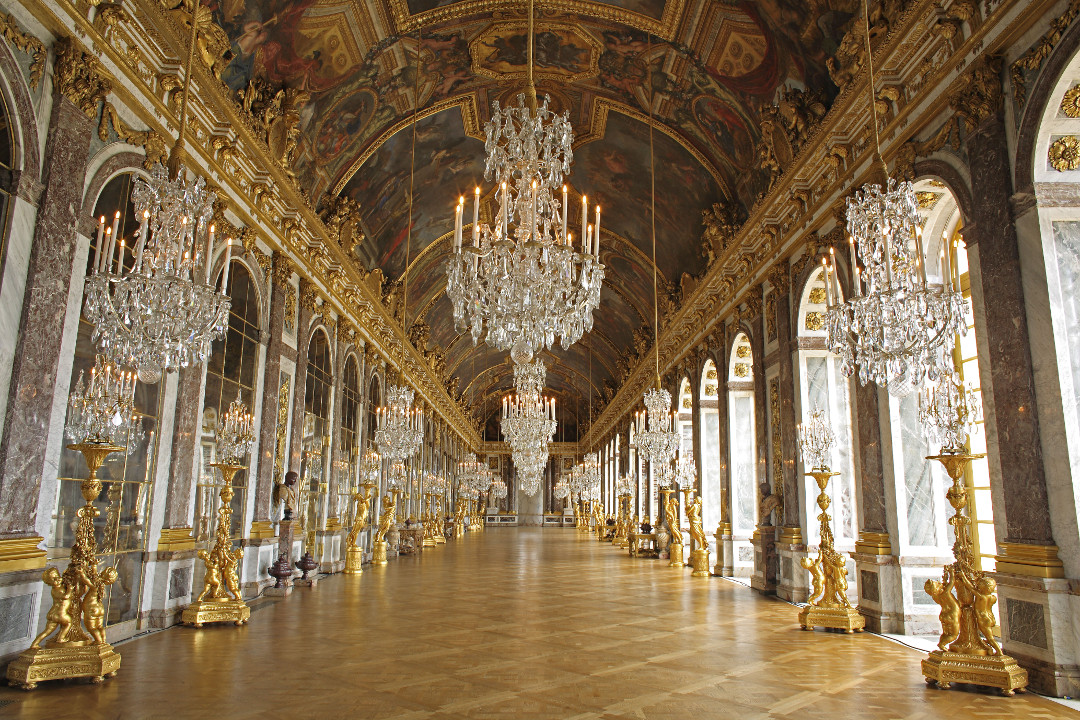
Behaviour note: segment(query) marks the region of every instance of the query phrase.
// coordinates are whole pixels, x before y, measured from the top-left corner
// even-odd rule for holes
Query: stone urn
[[[386,538],[389,549],[396,552],[399,548],[400,544],[400,530],[396,524],[391,526],[387,533]]]
[[[315,569],[319,565],[308,550],[296,563],[296,568],[302,571],[302,575],[301,580],[306,580],[308,573]]]
[[[671,541],[671,535],[665,523],[656,528],[656,547],[659,553],[663,554],[668,551]]]
[[[283,581],[292,576],[292,569],[284,553],[279,555],[278,560],[269,567],[268,574],[276,579],[275,588],[283,588]]]

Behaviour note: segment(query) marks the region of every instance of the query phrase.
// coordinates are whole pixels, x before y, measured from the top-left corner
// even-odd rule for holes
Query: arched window
[[[212,544],[216,528],[220,475],[210,464],[217,461],[215,435],[218,423],[238,396],[245,404],[249,412],[253,411],[259,346],[259,298],[250,273],[243,263],[233,260],[229,272],[228,292],[232,302],[226,334],[213,342],[212,353],[206,365],[206,378],[203,407],[199,481],[197,485],[194,535],[199,543]],[[233,511],[231,533],[233,537],[240,537],[245,526],[245,512],[249,471],[245,468],[237,473],[234,479],[235,492],[231,503]]]
[[[831,480],[827,490],[832,500],[831,511],[834,536],[838,546],[853,547],[858,531],[849,390],[849,381],[841,371],[835,355],[826,350],[824,319],[826,296],[823,271],[818,268],[807,282],[799,308],[799,367],[801,422],[807,422],[812,411],[821,408],[835,436],[830,467],[840,474]],[[806,483],[805,508],[815,508],[818,491],[815,483]],[[807,522],[809,535],[816,544],[820,526],[810,518]]]
[[[679,452],[681,458],[694,458],[693,433],[693,399],[689,379],[684,377],[680,383],[677,407],[677,419],[680,442]]]
[[[359,365],[354,355],[350,355],[345,362],[342,389],[342,410],[340,435],[338,445],[338,455],[334,470],[339,473],[337,480],[337,486],[342,497],[340,507],[346,508],[347,513],[352,511],[350,499],[351,494],[357,490],[359,479],[359,429],[361,406]]]
[[[104,487],[95,504],[100,513],[97,542],[102,563],[116,567],[120,578],[106,590],[106,624],[111,625],[136,619],[141,598],[146,540],[149,534],[149,505],[157,447],[157,421],[160,411],[160,384],[149,385],[140,382],[136,384],[135,409],[141,421],[139,428],[128,440],[128,452],[111,454],[98,473]],[[77,520],[75,512],[85,503],[79,491],[87,470],[81,454],[65,448],[61,453],[57,504],[48,544],[58,552],[72,546]],[[135,211],[130,200],[133,178],[132,174],[120,174],[105,184],[95,205],[95,216],[111,218],[119,211],[118,235],[130,242],[137,225]],[[96,349],[92,337],[94,326],[80,316],[70,386],[73,391],[81,373],[89,374],[95,362]],[[89,274],[93,262],[95,237],[91,237],[86,270]],[[125,268],[134,263],[130,253],[125,260]]]
[[[11,116],[4,96],[0,92],[0,283],[2,283],[3,271],[6,264],[6,254],[9,231],[9,218],[15,178],[14,167],[14,136]]]
[[[705,529],[715,528],[721,520],[721,503],[722,493],[720,476],[721,462],[721,450],[718,399],[718,376],[715,364],[710,358],[705,364],[701,375],[699,393],[699,417],[702,455],[700,459],[702,484],[702,520]]]
[[[330,426],[333,378],[331,351],[327,336],[321,327],[314,332],[309,344],[307,374],[305,390],[305,410],[302,442],[301,484],[306,495],[301,501],[306,513],[307,549],[315,554],[314,539],[316,529],[322,526],[326,518],[328,493],[328,455],[330,443]]]
[[[734,573],[740,576],[751,575],[753,566],[753,547],[750,542],[757,520],[757,483],[755,407],[752,346],[747,335],[740,332],[736,336],[731,349],[727,372],[728,412],[728,436],[731,478],[731,511]]]

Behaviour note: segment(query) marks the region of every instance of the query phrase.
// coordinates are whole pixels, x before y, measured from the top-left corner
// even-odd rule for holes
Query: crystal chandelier
[[[622,496],[632,495],[635,489],[635,483],[633,478],[629,475],[621,475],[616,481],[615,489],[617,495]]]
[[[375,442],[381,454],[393,461],[407,459],[416,453],[423,436],[423,410],[413,408],[414,391],[406,386],[393,384],[388,389],[388,405],[377,408],[377,428],[375,434]]]
[[[850,377],[857,365],[860,384],[872,382],[901,397],[926,382],[936,382],[951,365],[949,354],[954,336],[966,332],[963,296],[953,289],[951,245],[944,237],[941,259],[942,284],[928,286],[920,218],[914,189],[910,181],[894,182],[881,158],[873,68],[869,36],[869,22],[865,23],[871,114],[877,159],[886,178],[885,187],[869,183],[847,200],[847,229],[855,297],[842,301],[835,271],[835,257],[831,264],[824,260],[827,300],[826,323],[829,349],[841,357],[841,370]]]
[[[930,441],[941,445],[943,454],[963,453],[968,437],[977,427],[978,420],[981,415],[981,404],[978,395],[969,384],[962,383],[958,374],[954,370],[943,377],[936,383],[921,390],[919,397],[919,418],[922,423]]]
[[[369,449],[361,455],[360,473],[362,484],[372,486],[376,486],[378,483],[382,460],[381,456],[376,452]]]
[[[545,399],[541,394],[546,376],[546,369],[542,361],[538,359],[530,363],[515,365],[515,386],[518,393],[503,398],[501,427],[503,434],[512,449],[512,458],[522,480],[522,490],[528,495],[535,495],[541,485],[542,475],[548,459],[548,445],[554,435],[557,425],[554,416],[554,399]]]
[[[674,459],[680,444],[680,437],[675,427],[674,412],[670,410],[671,404],[671,394],[665,389],[657,387],[649,390],[644,394],[645,411],[639,411],[635,416],[636,430],[635,440],[644,460],[652,462],[659,479],[665,480],[665,486],[670,483],[670,463]]]
[[[696,461],[692,458],[680,457],[676,463],[674,471],[674,481],[683,489],[693,488],[696,484],[697,476]]]
[[[464,197],[458,203],[455,214],[454,251],[447,265],[447,294],[451,300],[457,332],[469,329],[475,344],[482,339],[497,350],[510,350],[514,363],[527,364],[538,350],[551,347],[557,337],[565,350],[593,326],[592,314],[599,302],[605,266],[599,262],[600,208],[596,206],[594,224],[590,224],[587,198],[582,196],[581,235],[576,246],[568,229],[569,192],[563,181],[571,167],[573,134],[567,111],[560,117],[549,109],[547,96],[538,107],[533,79],[533,1],[529,0],[528,103],[525,94],[518,94],[516,106],[502,108],[495,100],[492,117],[486,125],[486,181],[495,181],[499,213],[492,225],[479,223],[480,188],[473,197],[471,245],[463,248]]]
[[[835,436],[826,419],[824,412],[820,407],[815,407],[810,414],[809,421],[805,424],[797,424],[797,449],[804,464],[815,470],[828,470],[831,458],[830,452],[835,442]]]
[[[218,450],[219,462],[231,465],[241,465],[255,439],[252,416],[238,393],[237,398],[231,403],[215,432],[215,438]]]
[[[500,481],[493,481],[490,487],[491,498],[495,500],[500,500],[505,499],[508,495],[508,489],[505,483]]]
[[[116,214],[112,227],[105,231],[105,217],[100,218],[92,272],[86,280],[84,308],[87,320],[94,325],[93,338],[101,352],[117,362],[137,368],[141,382],[157,383],[161,372],[205,361],[210,355],[213,341],[224,334],[232,301],[225,295],[232,241],[227,239],[224,270],[219,291],[210,278],[214,247],[214,227],[207,225],[212,213],[213,194],[207,190],[203,177],[189,182],[182,169],[192,61],[200,22],[193,16],[183,92],[178,137],[170,155],[168,170],[158,163],[150,170],[149,179],[137,178],[131,196],[140,224],[129,249],[126,240],[118,237],[120,212]]]
[[[84,375],[81,371],[71,396],[65,431],[69,439],[78,444],[96,444],[127,447],[129,455],[139,443],[132,435],[138,435],[141,441],[141,420],[136,418],[134,407],[134,393],[137,380],[133,373],[121,371],[100,355],[96,355],[95,366],[91,369],[89,382],[84,384]]]

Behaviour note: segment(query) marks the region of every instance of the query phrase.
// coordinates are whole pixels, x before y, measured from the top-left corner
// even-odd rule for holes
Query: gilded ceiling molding
[[[1030,50],[1011,64],[1010,71],[1016,103],[1022,109],[1027,101],[1025,73],[1037,73],[1061,40],[1065,32],[1076,18],[1080,15],[1080,0],[1071,0],[1065,11],[1051,20],[1050,28]]]
[[[358,170],[381,146],[398,132],[420,121],[449,109],[460,108],[462,116],[465,135],[484,141],[484,135],[478,119],[477,100],[474,92],[454,98],[450,98],[421,109],[396,123],[386,130],[366,147],[334,186],[330,194],[336,196],[341,193]]]
[[[54,68],[54,84],[57,90],[80,109],[91,120],[97,116],[99,102],[104,102],[112,89],[111,77],[99,61],[82,50],[81,45],[71,37],[61,37],[53,44],[56,57]]]
[[[666,40],[674,38],[683,9],[686,0],[666,0],[663,12],[659,21],[650,17],[605,3],[580,0],[541,0],[537,5],[538,14],[553,13],[582,16],[619,23]],[[394,24],[400,33],[410,32],[421,26],[442,25],[452,25],[453,21],[465,19],[478,15],[514,14],[519,15],[523,13],[520,1],[510,0],[463,0],[412,15],[405,0],[389,0]]]
[[[11,15],[0,13],[0,35],[18,50],[30,55],[30,60],[28,86],[33,90],[37,90],[45,68],[47,57],[47,52],[43,43],[37,38],[23,32],[16,20]]]

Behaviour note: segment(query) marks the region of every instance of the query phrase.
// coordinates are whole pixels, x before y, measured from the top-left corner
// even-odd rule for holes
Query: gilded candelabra
[[[395,523],[396,519],[398,491],[394,490],[383,496],[383,509],[380,515],[379,522],[373,540],[373,548],[372,565],[387,565],[387,548],[386,537],[390,529]]]
[[[799,621],[804,631],[817,627],[841,629],[848,633],[864,630],[866,620],[850,603],[847,597],[846,558],[834,549],[834,540],[827,511],[831,501],[825,490],[830,478],[840,474],[820,465],[806,475],[814,478],[819,488],[817,503],[822,512],[817,516],[821,524],[821,533],[818,558],[814,559],[808,557],[801,560],[801,565],[811,573],[812,587],[807,606],[799,612]]]
[[[1004,695],[1010,696],[1028,685],[1028,672],[1017,665],[1015,659],[1004,653],[993,633],[996,623],[993,607],[997,600],[995,580],[976,568],[971,533],[971,520],[964,513],[969,498],[962,478],[971,460],[983,457],[961,451],[943,450],[941,454],[928,457],[942,463],[953,483],[945,495],[955,512],[949,521],[955,530],[954,554],[955,562],[944,567],[942,581],[926,580],[925,590],[941,607],[939,614],[942,630],[937,649],[922,661],[922,671],[927,683],[944,689],[949,687],[953,681],[999,688]]]
[[[618,509],[616,527],[612,543],[616,547],[625,549],[628,545],[628,537],[631,532],[637,532],[631,528],[631,518],[629,512],[631,495],[628,493],[623,493],[618,496]]]
[[[237,625],[244,625],[250,617],[250,608],[243,602],[239,579],[239,568],[244,549],[232,547],[231,531],[231,501],[234,495],[232,484],[235,474],[246,466],[229,463],[215,463],[211,466],[218,468],[222,474],[223,485],[220,491],[221,506],[218,511],[218,520],[214,545],[210,551],[203,549],[198,551],[198,557],[204,562],[205,568],[204,586],[197,599],[183,610],[181,622],[200,628],[206,623],[219,622],[232,622]]]
[[[684,563],[684,557],[683,538],[680,525],[677,493],[668,488],[663,488],[665,517],[670,535],[669,552],[669,567],[682,567]]]
[[[465,530],[465,526],[464,528],[467,501],[464,497],[459,497],[455,500],[453,520],[453,530],[455,539],[463,537]]]
[[[39,681],[88,677],[96,683],[115,675],[122,659],[105,639],[104,589],[117,580],[117,571],[111,567],[99,569],[94,532],[94,518],[100,514],[94,503],[103,486],[96,473],[110,453],[123,451],[125,447],[105,442],[80,442],[67,447],[83,454],[89,473],[81,485],[81,492],[86,504],[76,512],[79,519],[68,565],[62,574],[53,566],[45,570],[41,578],[51,588],[52,606],[48,612],[46,626],[25,651],[8,665],[7,676],[10,683],[27,690],[34,689]]]
[[[355,504],[355,513],[351,529],[346,538],[346,560],[344,574],[355,575],[362,575],[363,553],[362,548],[358,546],[359,533],[367,527],[370,511],[371,500],[376,484],[370,482],[366,482],[361,485],[361,489],[353,494],[351,499]]]
[[[692,577],[706,577],[710,576],[709,567],[709,547],[703,527],[702,514],[702,502],[700,497],[696,497],[686,504],[686,511],[689,523],[693,547],[691,554]]]
[[[423,539],[422,543],[423,547],[433,547],[437,544],[435,538],[435,527],[436,515],[434,511],[434,505],[435,493],[427,492],[423,494],[426,501],[425,505],[425,509],[421,516],[423,527]]]

